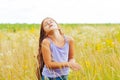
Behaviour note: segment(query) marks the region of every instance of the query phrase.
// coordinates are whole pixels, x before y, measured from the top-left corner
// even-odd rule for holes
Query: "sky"
[[[41,23],[44,18],[49,17],[53,18],[54,19],[59,23],[120,23],[120,0],[0,0],[0,23]]]

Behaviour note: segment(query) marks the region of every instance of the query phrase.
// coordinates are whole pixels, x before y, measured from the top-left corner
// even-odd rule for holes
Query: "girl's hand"
[[[74,61],[70,61],[68,62],[71,69],[76,71],[81,69],[81,66],[77,63]]]

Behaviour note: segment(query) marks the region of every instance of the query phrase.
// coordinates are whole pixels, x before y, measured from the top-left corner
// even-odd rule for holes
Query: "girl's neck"
[[[54,31],[50,34],[47,36],[49,37],[54,41],[59,41],[64,37],[60,34],[59,30],[56,30]]]

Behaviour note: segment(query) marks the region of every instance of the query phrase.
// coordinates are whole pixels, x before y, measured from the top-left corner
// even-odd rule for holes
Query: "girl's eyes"
[[[45,23],[45,26],[49,25],[47,24],[49,23]]]
[[[53,22],[53,20],[49,20],[49,21],[44,22],[44,23],[46,27],[49,23]]]

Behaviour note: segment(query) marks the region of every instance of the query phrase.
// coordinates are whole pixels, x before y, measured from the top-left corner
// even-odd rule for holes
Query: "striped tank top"
[[[64,37],[65,43],[63,47],[59,47],[54,44],[50,38],[48,38],[50,42],[50,47],[52,60],[56,62],[68,62],[69,50],[69,43],[66,38],[67,37]],[[58,69],[60,68],[56,69],[50,69],[45,66],[47,65],[44,65],[42,73],[43,76],[54,78],[57,77],[64,75],[68,75],[69,71],[69,67],[65,67]]]

